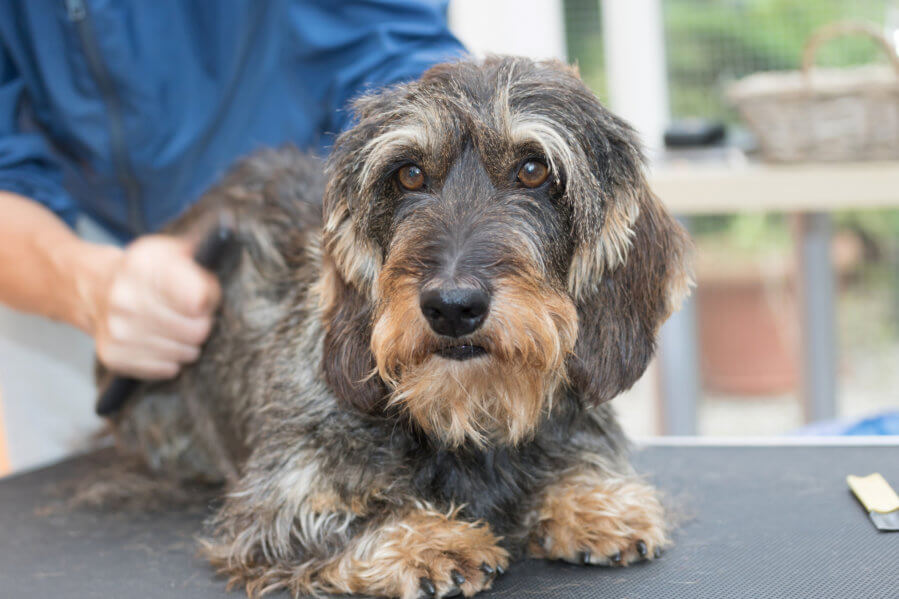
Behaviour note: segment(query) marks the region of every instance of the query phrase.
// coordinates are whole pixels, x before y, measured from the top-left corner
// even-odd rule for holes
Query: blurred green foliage
[[[774,70],[794,70],[800,68],[803,46],[810,35],[822,25],[846,19],[883,23],[889,4],[888,0],[661,0],[664,12],[667,63],[671,111],[674,117],[698,116],[736,122],[737,114],[724,98],[724,90],[730,82],[757,71]],[[783,219],[775,214],[695,218],[697,234],[726,233],[737,248],[745,249],[751,244],[765,248],[783,246],[788,238],[788,227]],[[883,60],[879,46],[866,38],[853,37],[834,40],[821,47],[816,64],[830,66],[849,66]],[[899,211],[882,213],[855,213],[839,215],[836,226],[853,229],[883,244],[899,236]]]
[[[693,237],[714,238],[719,246],[730,245],[735,252],[745,253],[759,250],[789,252],[791,247],[791,235],[787,220],[784,215],[775,213],[748,213],[737,215],[713,215],[697,216],[690,219],[690,230]]]
[[[725,101],[723,91],[728,83],[757,71],[799,69],[804,42],[818,27],[838,20],[849,19],[883,23],[887,8],[887,0],[662,0],[664,15],[671,110],[673,117],[700,116],[735,121],[736,113]],[[880,49],[870,40],[854,37],[835,40],[821,47],[817,63],[832,66],[844,66],[868,63],[879,59]]]
[[[601,0],[565,0],[563,4],[568,58],[570,62],[578,64],[582,78],[601,100],[607,101],[607,90],[605,72],[605,57],[602,34],[602,17],[600,8]]]
[[[821,25],[844,19],[862,20],[883,23],[890,0],[661,0],[663,10],[671,109],[672,117],[679,118],[696,116],[736,121],[736,112],[726,102],[723,91],[727,84],[750,73],[766,70],[787,70],[799,68],[803,45],[810,34]],[[602,31],[601,0],[565,0],[564,5],[569,59],[578,63],[584,79],[602,99],[607,98]],[[833,66],[844,66],[880,60],[879,50],[870,40],[847,38],[824,45],[817,64]]]

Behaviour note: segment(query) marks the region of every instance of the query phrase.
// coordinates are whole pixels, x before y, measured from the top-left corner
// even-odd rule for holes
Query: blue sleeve
[[[331,75],[331,87],[328,96],[330,121],[324,124],[328,132],[340,132],[350,125],[349,101],[367,90],[417,78],[426,70],[437,63],[461,58],[467,51],[448,29],[446,14],[448,1],[443,0],[316,0],[306,5],[306,19],[297,23],[305,42],[313,49],[313,54],[323,69],[328,69],[322,75]]]
[[[53,157],[46,141],[38,132],[23,132],[19,126],[19,109],[24,97],[24,85],[6,51],[0,45],[0,190],[12,192],[31,198],[49,208],[72,227],[77,215],[77,207],[62,186],[62,173],[60,165]]]

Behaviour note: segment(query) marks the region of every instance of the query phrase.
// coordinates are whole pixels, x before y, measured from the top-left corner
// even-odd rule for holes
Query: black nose
[[[428,290],[422,293],[420,297],[420,307],[431,327],[437,334],[453,337],[460,337],[474,332],[483,322],[487,314],[489,306],[489,298],[487,293],[478,289],[466,288],[444,288]]]

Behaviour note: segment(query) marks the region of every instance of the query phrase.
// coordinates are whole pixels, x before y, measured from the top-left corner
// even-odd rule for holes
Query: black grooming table
[[[899,533],[878,533],[846,487],[845,475],[878,471],[899,488],[899,445],[845,446],[652,446],[639,451],[634,460],[666,493],[683,520],[675,536],[676,544],[658,561],[627,568],[589,568],[533,561],[514,564],[485,597],[524,598],[671,599],[732,598],[899,599]],[[240,598],[241,592],[225,593],[224,584],[195,554],[194,538],[204,514],[198,511],[149,515],[99,514],[95,512],[46,513],[41,507],[52,501],[50,489],[94,466],[90,459],[80,458],[37,471],[0,480],[0,597],[109,598],[113,597],[168,598]]]

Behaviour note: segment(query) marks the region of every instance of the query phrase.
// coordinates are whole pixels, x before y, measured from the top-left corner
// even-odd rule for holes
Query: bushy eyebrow
[[[569,143],[561,132],[564,129],[547,116],[537,113],[513,113],[510,120],[508,134],[510,140],[517,146],[535,146],[540,148],[550,167],[555,181],[559,182],[562,173],[571,172],[574,165],[583,160],[583,156],[579,156],[576,147]]]
[[[360,175],[361,186],[366,189],[377,177],[380,170],[386,165],[396,163],[403,155],[421,155],[430,148],[436,145],[436,141],[426,128],[416,124],[403,126],[383,132],[366,143],[361,152],[362,164]]]

